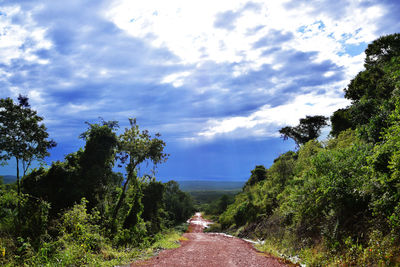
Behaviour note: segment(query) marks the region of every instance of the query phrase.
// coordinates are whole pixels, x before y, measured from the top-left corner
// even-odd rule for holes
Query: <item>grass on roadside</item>
[[[175,230],[173,230],[168,232],[160,234],[157,238],[158,239],[149,249],[149,250],[162,249],[172,249],[177,248],[180,246],[180,242],[184,239],[182,236],[182,232],[179,232]]]
[[[61,239],[51,242],[44,243],[42,247],[36,252],[29,246],[21,246],[18,251],[20,255],[31,255],[23,258],[15,253],[11,259],[9,255],[9,249],[5,245],[7,240],[4,238],[0,238],[0,266],[64,266],[110,266],[125,265],[134,261],[147,259],[153,256],[161,250],[166,249],[172,249],[180,246],[180,242],[186,239],[181,235],[187,230],[187,225],[181,225],[172,229],[168,229],[163,232],[156,235],[150,245],[150,241],[140,248],[126,246],[117,248],[112,246],[110,241],[104,239],[98,244],[100,249],[94,250],[90,249],[83,243],[76,242],[70,239]]]

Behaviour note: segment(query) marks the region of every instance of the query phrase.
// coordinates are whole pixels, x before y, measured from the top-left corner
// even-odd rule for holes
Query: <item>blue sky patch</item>
[[[366,43],[362,42],[363,43],[355,44],[345,44],[344,47],[344,53],[349,55],[352,56],[356,56],[364,52],[368,45]]]

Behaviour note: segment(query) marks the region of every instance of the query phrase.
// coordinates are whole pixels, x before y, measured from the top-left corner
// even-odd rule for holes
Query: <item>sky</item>
[[[368,44],[380,36],[397,32],[400,28],[400,1],[378,0],[315,0],[255,1],[237,0],[200,1],[184,0],[122,0],[50,1],[40,0],[0,0],[0,98],[12,97],[15,101],[20,94],[29,96],[31,106],[42,117],[50,135],[58,144],[46,162],[62,160],[66,154],[74,152],[85,145],[78,135],[87,129],[85,122],[96,123],[99,119],[120,121],[121,131],[128,125],[128,118],[136,117],[140,128],[149,130],[151,134],[159,133],[166,144],[165,151],[170,154],[168,161],[158,166],[156,177],[162,180],[247,180],[253,167],[261,164],[269,167],[277,156],[296,147],[292,141],[283,141],[278,132],[281,127],[297,125],[300,118],[310,115],[330,116],[334,111],[350,104],[343,96],[343,90],[352,78],[363,69],[364,51]],[[8,166],[1,167],[0,174],[15,174],[15,166],[11,161]],[[325,137],[330,129],[324,129]]]

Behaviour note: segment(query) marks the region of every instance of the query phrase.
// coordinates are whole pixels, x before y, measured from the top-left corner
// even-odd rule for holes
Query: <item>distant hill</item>
[[[13,183],[16,181],[17,177],[12,175],[0,175],[2,178],[3,176],[3,180],[4,184],[8,184]]]
[[[188,180],[184,181],[176,181],[180,184],[180,189],[187,192],[192,191],[228,191],[241,190],[245,182],[235,181],[225,181],[193,180]]]
[[[176,181],[179,183],[181,191],[232,191],[241,190],[245,182],[235,181],[223,181],[203,180],[188,180],[184,181]],[[16,180],[16,176],[12,175],[1,175],[3,178],[4,183],[7,184],[14,183]]]

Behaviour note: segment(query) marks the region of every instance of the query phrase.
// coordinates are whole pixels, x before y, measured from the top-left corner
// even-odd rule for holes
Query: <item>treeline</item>
[[[8,143],[0,141],[0,146],[3,160],[16,159],[18,175],[16,184],[0,185],[0,265],[80,266],[88,264],[93,265],[113,265],[126,263],[144,253],[145,249],[162,240],[166,231],[173,234],[172,228],[179,227],[193,214],[194,210],[192,199],[188,194],[181,191],[178,184],[173,181],[163,183],[148,175],[139,178],[136,172],[142,163],[149,162],[155,165],[164,162],[169,156],[163,152],[165,144],[157,133],[153,138],[147,130],[141,131],[135,120],[131,118],[129,126],[122,134],[117,135],[118,123],[114,121],[102,121],[92,124],[87,122],[88,128],[80,137],[86,142],[85,146],[76,152],[66,155],[64,161],[56,161],[48,168],[40,167],[29,172],[28,167],[33,160],[40,160],[49,154],[47,150],[55,146],[55,142],[49,139],[41,118],[30,108],[27,97],[19,96],[19,103],[15,103],[9,98],[0,100],[0,134],[3,140],[9,138],[13,139]],[[113,172],[114,165],[125,168],[125,174]],[[21,169],[23,178],[18,177]]]
[[[199,191],[189,192],[193,198],[195,205],[196,209],[205,212],[205,215],[209,215],[209,219],[213,221],[217,221],[220,214],[225,211],[228,205],[233,203],[236,195],[240,190],[236,190],[234,191]]]
[[[220,228],[225,231],[233,232],[241,236],[257,238],[265,241],[263,249],[270,252],[278,251],[287,255],[299,255],[303,262],[313,266],[340,265],[346,266],[350,265],[363,266],[380,265],[395,266],[400,265],[400,73],[400,34],[394,34],[378,38],[366,48],[365,68],[350,83],[345,90],[345,97],[352,101],[348,107],[336,111],[330,118],[332,130],[329,139],[321,142],[315,139],[328,118],[320,116],[310,117],[301,120],[299,126],[282,128],[280,132],[284,138],[292,138],[298,145],[298,149],[283,154],[276,159],[270,168],[256,166],[242,191],[219,217]]]

